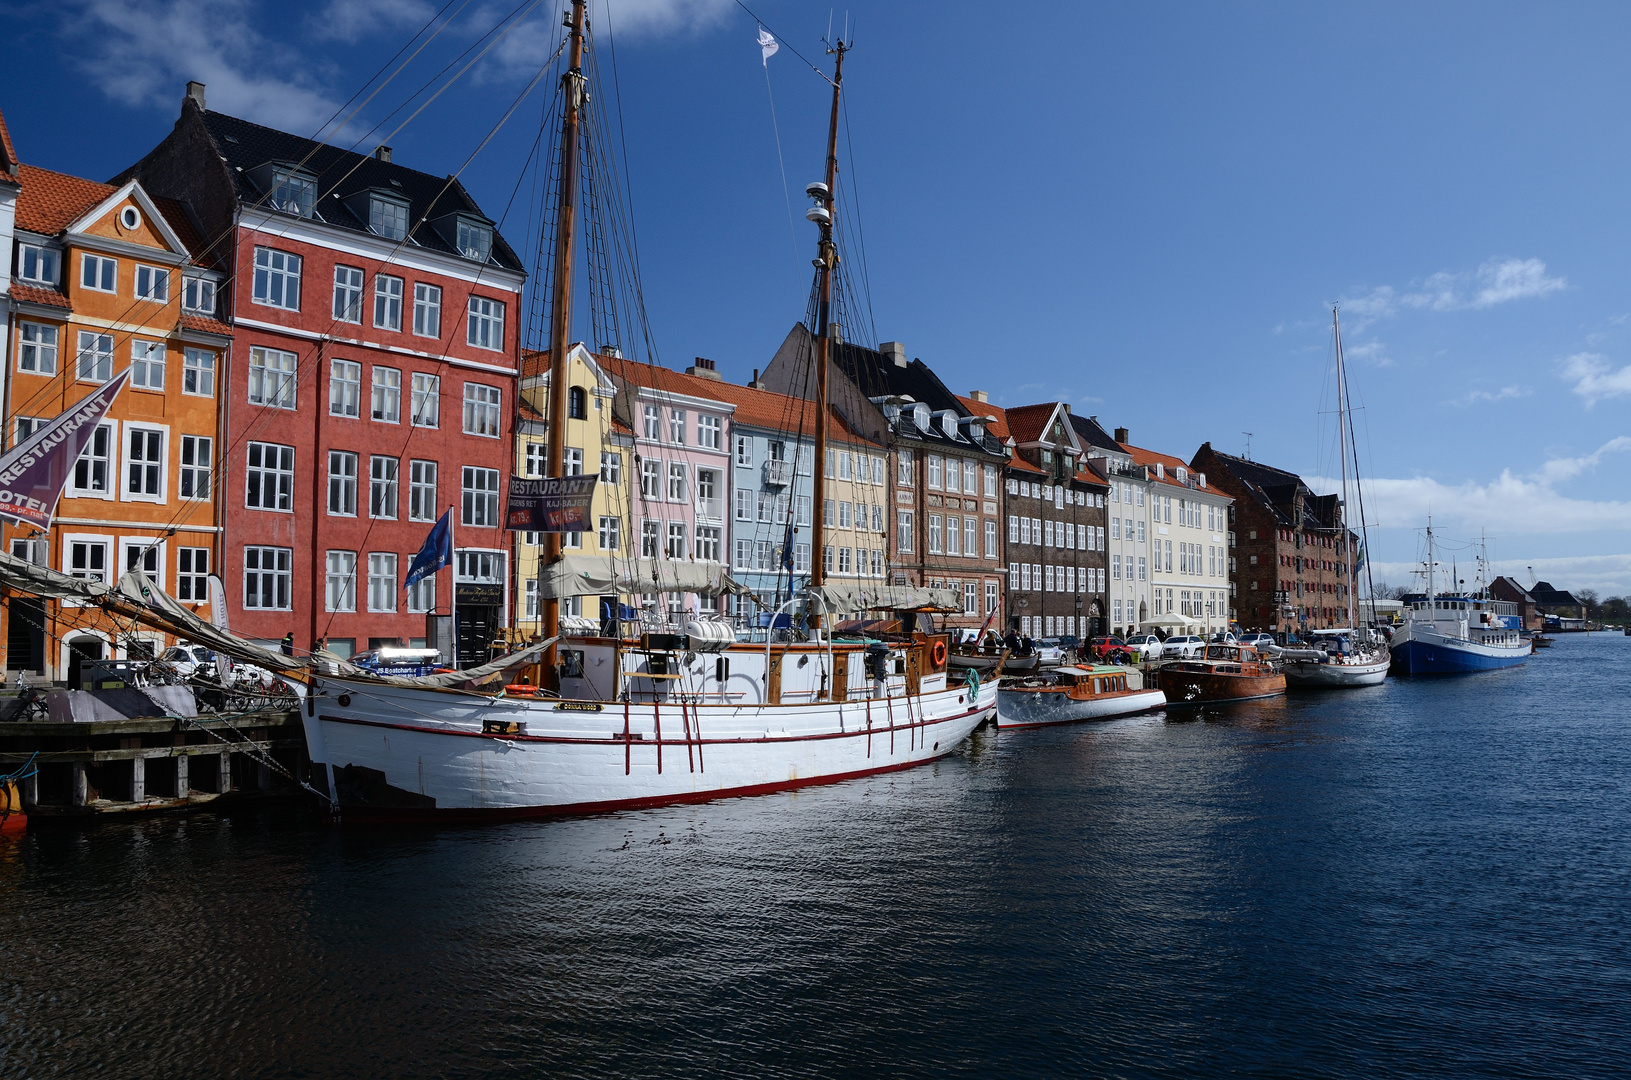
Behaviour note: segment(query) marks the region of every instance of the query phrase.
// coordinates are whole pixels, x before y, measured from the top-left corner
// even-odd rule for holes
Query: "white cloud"
[[[1473,534],[1486,528],[1507,535],[1560,534],[1601,530],[1631,530],[1631,502],[1572,498],[1556,490],[1557,485],[1595,468],[1610,454],[1631,451],[1631,436],[1619,436],[1585,456],[1547,460],[1534,474],[1518,475],[1507,469],[1489,483],[1446,484],[1432,477],[1366,479],[1364,486],[1366,515],[1372,524],[1386,528],[1416,528],[1424,524],[1430,513],[1436,523]],[[1316,490],[1338,490],[1341,482],[1331,478],[1314,478],[1307,481]]]
[[[336,105],[311,76],[312,57],[270,40],[251,23],[252,4],[245,0],[85,0],[65,23],[68,33],[78,39],[84,74],[110,98],[131,106],[179,109],[187,80],[205,82],[211,108],[291,131],[312,133],[335,112]]]
[[[1509,576],[1526,586],[1539,579],[1565,590],[1596,589],[1601,597],[1631,594],[1631,554],[1606,554],[1602,555],[1507,559],[1492,559],[1490,564],[1493,574]],[[1378,584],[1420,586],[1421,579],[1413,574],[1421,568],[1419,563],[1374,561],[1370,565],[1372,577]]]
[[[1387,346],[1378,340],[1344,347],[1344,356],[1348,359],[1355,360],[1376,367],[1395,367],[1395,362],[1387,353]]]
[[[322,10],[308,19],[309,32],[314,39],[354,42],[367,35],[376,35],[401,28],[418,28],[428,21],[437,9],[427,0],[331,0]]]
[[[1344,298],[1340,305],[1344,313],[1359,317],[1354,328],[1359,331],[1374,320],[1393,317],[1402,309],[1444,311],[1482,309],[1517,300],[1539,297],[1568,287],[1565,277],[1548,275],[1546,264],[1541,259],[1489,258],[1475,270],[1468,272],[1439,271],[1430,275],[1403,293],[1388,285],[1376,286],[1358,296]]]
[[[1486,261],[1477,271],[1478,292],[1471,302],[1471,307],[1484,308],[1515,300],[1541,296],[1567,288],[1566,278],[1547,276],[1545,263],[1538,259],[1508,259]]]
[[[1588,409],[1602,399],[1631,395],[1631,364],[1616,370],[1602,354],[1583,352],[1567,357],[1560,365],[1560,372],[1563,378],[1573,382],[1572,391],[1585,399]]]
[[[591,0],[588,16],[592,30],[602,35],[608,31],[616,42],[680,36],[711,29],[735,8],[732,0],[617,0],[608,13],[607,0]],[[545,60],[554,55],[564,32],[557,9],[546,2],[496,45],[488,61],[476,73],[482,81],[511,81],[531,78]],[[509,10],[507,5],[484,9],[474,17],[476,25],[492,26]]]
[[[1525,398],[1533,394],[1533,389],[1513,384],[1495,391],[1473,389],[1460,398],[1445,402],[1450,405],[1464,407],[1474,404]]]

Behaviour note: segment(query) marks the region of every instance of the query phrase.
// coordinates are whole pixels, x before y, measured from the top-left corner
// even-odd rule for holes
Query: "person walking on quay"
[[[292,658],[294,655],[294,635],[291,630],[283,638],[281,644],[281,650],[284,655]]]

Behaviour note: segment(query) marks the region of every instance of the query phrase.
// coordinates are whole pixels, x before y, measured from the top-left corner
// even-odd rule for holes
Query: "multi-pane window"
[[[721,420],[718,416],[700,415],[698,421],[698,446],[717,450],[722,448],[722,425]]]
[[[363,269],[340,265],[336,265],[334,274],[333,316],[335,320],[352,323],[360,323],[364,274]]]
[[[680,462],[671,462],[668,468],[667,499],[672,502],[684,502],[687,498],[687,466]]]
[[[83,254],[82,261],[81,287],[97,291],[116,292],[117,270],[117,262],[113,259],[90,254]]]
[[[308,219],[313,216],[317,194],[316,181],[312,177],[295,172],[287,168],[274,169],[268,203],[274,209]]]
[[[248,399],[249,403],[288,409],[296,408],[296,376],[297,358],[294,352],[259,347],[251,348],[248,376]]]
[[[737,489],[735,493],[735,519],[743,521],[751,521],[753,517],[755,498],[755,493],[748,489]]]
[[[438,286],[417,282],[414,287],[414,300],[412,330],[415,335],[436,338],[440,337],[440,325],[442,289]]]
[[[525,444],[523,474],[528,477],[541,477],[545,475],[547,460],[547,445],[542,443],[530,442]]]
[[[410,485],[409,520],[420,521],[430,521],[438,518],[437,489],[437,462],[416,459],[410,461]]]
[[[661,489],[661,462],[651,459],[641,459],[641,497],[647,499],[658,499],[662,498]]]
[[[942,532],[942,519],[940,515],[928,515],[928,549],[930,553],[941,553],[943,549]]]
[[[963,523],[963,552],[966,557],[976,557],[978,553],[977,542],[977,532],[978,522],[971,518],[964,518]]]
[[[153,429],[129,426],[127,430],[125,495],[146,498],[161,497],[164,469],[162,432]]]
[[[738,435],[735,439],[735,461],[737,466],[743,468],[751,468],[754,460],[752,439],[744,435]]]
[[[19,339],[17,361],[19,370],[42,375],[55,375],[57,371],[59,332],[57,327],[22,321],[19,325]]]
[[[134,276],[134,295],[136,299],[158,302],[168,302],[169,290],[170,272],[166,269],[136,264]]]
[[[210,548],[180,547],[178,551],[176,597],[184,602],[199,603],[208,600],[208,576],[210,569]]]
[[[853,568],[852,563],[852,548],[845,546],[838,548],[838,560],[837,569],[840,574],[850,574]]]
[[[392,240],[401,240],[406,236],[407,230],[408,208],[406,204],[393,199],[371,196],[369,200],[369,228],[376,234]]]
[[[358,454],[349,451],[330,450],[328,454],[328,513],[332,515],[355,516],[357,512],[357,486]]]
[[[371,415],[373,420],[398,424],[400,418],[401,373],[398,369],[374,365],[371,375],[372,380],[371,393]]]
[[[407,589],[407,607],[410,612],[423,613],[432,611],[435,606],[435,575],[430,575],[419,580]]]
[[[644,437],[649,440],[656,441],[660,440],[660,411],[658,406],[651,404],[646,404],[643,408],[643,423]]]
[[[292,548],[261,546],[246,546],[244,550],[244,608],[251,609],[287,610],[291,607],[292,583]]]
[[[336,416],[358,417],[360,413],[360,386],[361,364],[354,361],[336,359],[330,361],[329,413]]]
[[[687,558],[687,525],[683,522],[669,522],[667,529],[667,544],[665,549],[666,557],[677,560],[683,560]]]
[[[395,520],[398,513],[398,477],[399,463],[397,458],[377,455],[370,458],[370,516],[374,518]]]
[[[937,455],[928,455],[927,460],[927,483],[930,488],[938,489],[942,487],[943,459]]]
[[[913,485],[913,452],[908,449],[897,450],[897,485],[909,487]]]
[[[294,465],[294,448],[277,444],[249,442],[246,451],[246,508],[287,511],[291,509]]]
[[[411,423],[416,427],[435,428],[439,426],[439,376],[422,373],[413,373],[411,379]]]
[[[325,610],[332,612],[354,612],[356,608],[356,552],[330,549],[326,554],[325,572]]]
[[[393,612],[397,610],[396,601],[397,590],[396,581],[397,554],[375,552],[368,555],[368,610],[374,612]]]
[[[476,347],[498,351],[502,351],[504,344],[504,304],[497,300],[471,295],[468,306],[467,343]]]
[[[183,297],[182,302],[185,311],[207,315],[214,314],[216,303],[216,283],[211,279],[194,275],[186,275],[184,279]]]
[[[18,276],[21,280],[51,285],[57,284],[60,272],[60,253],[52,248],[28,244],[18,244]]]
[[[945,553],[949,555],[962,555],[961,532],[958,518],[954,516],[948,516],[945,523],[946,527],[945,538]],[[931,530],[935,528],[934,523],[937,519],[931,517]],[[938,550],[931,539],[931,551]]]
[[[212,458],[213,442],[211,437],[184,435],[181,439],[179,482],[180,498],[201,500],[210,498],[212,486]]]
[[[85,580],[106,583],[108,575],[108,543],[100,541],[72,541],[69,545],[69,562],[68,571],[71,576]]]
[[[602,451],[600,462],[600,479],[601,483],[615,484],[620,483],[622,458],[621,453]]]
[[[302,261],[299,255],[257,246],[254,255],[252,298],[256,303],[288,310],[299,310],[300,277]]]
[[[499,471],[492,469],[464,466],[462,470],[462,489],[461,524],[468,526],[497,526],[499,522]]]
[[[722,530],[715,526],[699,526],[695,533],[693,557],[698,560],[719,562],[721,558],[722,550]]]
[[[498,388],[474,383],[465,383],[464,388],[463,429],[465,433],[486,437],[499,438],[501,429],[501,392]]]
[[[399,331],[402,325],[402,315],[404,288],[404,280],[399,277],[376,273],[375,278],[373,325],[377,328]]]
[[[599,546],[602,551],[617,551],[620,547],[620,518],[613,516],[600,516],[598,524],[598,538]]]
[[[991,466],[984,466],[984,496],[993,498],[998,494],[997,487],[997,471],[995,467]]]
[[[669,440],[676,445],[684,445],[686,441],[686,411],[681,409],[670,409]]]
[[[897,515],[897,527],[898,551],[905,553],[910,553],[914,551],[913,528],[913,512],[908,510],[898,510]]]
[[[81,330],[78,334],[77,379],[104,382],[112,378],[113,358],[113,335]]]
[[[102,422],[92,434],[75,465],[73,484],[74,490],[81,493],[104,494],[110,492],[110,475],[114,438],[112,424]]]
[[[584,453],[582,448],[563,448],[563,476],[580,476],[584,474]]]
[[[657,521],[647,520],[642,522],[641,537],[641,557],[648,558],[656,558],[658,554],[659,528]]]
[[[166,346],[162,343],[134,340],[131,343],[131,386],[152,390],[162,390],[164,386],[165,372]]]
[[[492,244],[493,232],[492,228],[483,224],[459,218],[456,223],[456,245],[461,255],[469,259],[483,263],[488,261]]]
[[[216,368],[216,354],[206,350],[187,348],[184,353],[183,377],[182,390],[184,394],[208,397],[214,397]]]
[[[978,604],[979,600],[978,589],[978,582],[968,581],[963,584],[964,600],[964,614],[975,615],[979,613]]]

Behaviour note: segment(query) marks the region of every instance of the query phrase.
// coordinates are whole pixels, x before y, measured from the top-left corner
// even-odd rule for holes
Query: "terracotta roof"
[[[20,166],[21,191],[16,208],[16,227],[45,235],[55,235],[118,189],[112,186],[24,164]]]
[[[233,331],[230,326],[213,318],[197,315],[183,314],[180,321],[179,328],[186,330],[194,330],[202,332],[227,336],[231,336]]]
[[[619,417],[614,414],[611,419],[611,429],[615,432],[633,437],[634,433],[632,428]]]
[[[524,396],[519,396],[519,409],[521,417],[526,420],[543,421],[543,416],[542,412],[532,405],[530,401]]]
[[[1150,478],[1154,482],[1191,490],[1216,491],[1214,487],[1197,488],[1191,483],[1181,483],[1175,479],[1175,469],[1183,468],[1193,482],[1195,473],[1188,463],[1177,457],[1152,451],[1129,444],[1125,445],[1135,464],[1150,467]],[[1157,479],[1153,468],[1157,464],[1162,464],[1164,476]]]
[[[71,306],[66,296],[55,289],[19,283],[14,280],[10,290],[10,296],[16,301],[32,303],[60,308],[65,311],[71,311]]]
[[[1017,442],[1030,442],[1040,440],[1044,426],[1053,414],[1057,406],[1056,402],[1044,402],[1035,404],[1016,407],[1007,410],[1010,431]]]
[[[973,398],[960,395],[955,395],[960,403],[974,416],[992,418],[986,424],[986,432],[1004,445],[1011,437],[1009,411],[987,401],[983,402]],[[1009,460],[1006,467],[1013,470],[1046,477],[1046,472],[1015,453]]]
[[[0,171],[14,176],[20,163],[2,113],[0,114]]]

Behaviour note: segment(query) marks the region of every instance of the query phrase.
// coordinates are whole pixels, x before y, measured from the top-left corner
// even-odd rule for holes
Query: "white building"
[[[1231,497],[1208,485],[1205,474],[1192,471],[1181,459],[1125,444],[1135,464],[1143,468],[1148,479],[1147,521],[1140,523],[1140,531],[1149,534],[1149,616],[1139,618],[1140,629],[1207,635],[1229,628],[1232,604],[1227,539]]]

